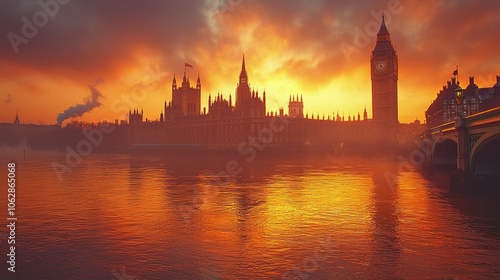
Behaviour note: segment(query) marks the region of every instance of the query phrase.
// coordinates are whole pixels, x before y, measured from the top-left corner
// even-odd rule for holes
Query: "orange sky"
[[[268,112],[287,106],[289,94],[303,95],[305,110],[310,115],[356,114],[366,107],[371,117],[371,89],[369,60],[380,21],[380,11],[385,11],[387,25],[399,57],[399,121],[406,122],[424,118],[424,112],[442,86],[450,78],[455,67],[459,66],[459,79],[466,83],[468,75],[474,75],[479,87],[491,87],[495,82],[495,75],[500,75],[499,31],[500,27],[500,1],[416,1],[404,0],[340,2],[334,1],[270,1],[247,0],[163,1],[81,1],[45,0],[58,5],[47,8],[52,12],[43,23],[45,10],[35,1],[1,1],[0,8],[2,38],[0,44],[0,122],[12,122],[17,111],[22,123],[55,124],[57,115],[69,107],[82,102],[91,94],[87,86],[102,80],[96,87],[102,94],[101,105],[77,119],[88,121],[123,119],[124,113],[132,108],[144,108],[145,118],[158,119],[165,100],[170,100],[171,84],[174,73],[181,79],[185,61],[195,66],[187,71],[193,84],[199,72],[202,84],[202,107],[206,107],[209,93],[234,94],[244,53],[251,87],[260,92],[266,90]],[[23,25],[38,19],[37,32],[23,36]],[[12,36],[22,36],[22,43],[12,44]]]

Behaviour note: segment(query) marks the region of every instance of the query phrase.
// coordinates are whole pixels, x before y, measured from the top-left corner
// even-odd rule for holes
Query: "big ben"
[[[383,16],[380,29],[377,34],[377,42],[371,56],[372,102],[373,121],[378,128],[381,136],[384,135],[384,141],[397,142],[398,120],[398,90],[397,86],[398,76],[398,59],[397,54],[391,42],[390,35],[385,24],[385,19]]]

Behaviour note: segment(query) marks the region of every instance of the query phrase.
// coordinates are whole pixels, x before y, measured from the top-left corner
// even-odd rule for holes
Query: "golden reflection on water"
[[[60,183],[50,168],[51,159],[39,159],[20,164],[20,218],[24,224],[20,230],[24,238],[23,261],[20,265],[28,275],[47,275],[57,278],[113,278],[111,271],[126,268],[129,275],[150,279],[249,279],[298,277],[313,279],[353,278],[422,278],[427,276],[450,277],[466,274],[473,275],[491,275],[492,267],[471,265],[470,260],[480,263],[488,255],[488,265],[500,265],[499,236],[481,236],[481,240],[475,240],[477,228],[470,227],[460,211],[443,197],[443,191],[416,170],[398,171],[398,163],[370,160],[318,159],[299,161],[262,159],[256,163],[243,166],[243,173],[217,186],[214,174],[225,166],[226,158],[191,160],[185,158],[167,159],[156,156],[118,155],[95,155],[87,159]],[[57,263],[69,269],[64,272],[56,270]],[[490,226],[498,226],[498,220],[492,220]],[[493,244],[488,249],[483,243]]]

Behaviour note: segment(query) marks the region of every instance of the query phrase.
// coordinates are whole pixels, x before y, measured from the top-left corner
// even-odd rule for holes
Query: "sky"
[[[467,85],[469,76],[473,75],[479,87],[492,87],[500,73],[500,35],[500,1],[453,1],[383,0],[379,1],[277,0],[173,0],[169,1],[95,0],[7,0],[0,3],[0,122],[12,122],[18,112],[21,123],[55,124],[58,116],[69,108],[94,104],[93,109],[76,120],[94,122],[124,119],[129,109],[143,109],[145,118],[152,120],[159,118],[164,102],[171,100],[171,85],[173,77],[182,78],[185,62],[194,67],[185,69],[193,86],[199,74],[202,85],[202,108],[207,106],[208,94],[234,95],[244,54],[250,86],[260,93],[266,91],[268,111],[277,111],[281,106],[286,109],[290,95],[303,95],[305,113],[311,115],[356,114],[366,108],[371,118],[370,54],[375,46],[377,32],[384,12],[386,24],[399,57],[399,121],[405,123],[424,118],[424,112],[458,66],[460,80]]]

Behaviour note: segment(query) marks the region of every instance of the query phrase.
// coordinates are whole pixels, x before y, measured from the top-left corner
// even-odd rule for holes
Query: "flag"
[[[458,74],[458,66],[456,70],[454,70],[453,75],[453,76],[457,76]]]
[[[185,63],[185,67],[189,67],[193,68],[193,66],[191,64]]]

